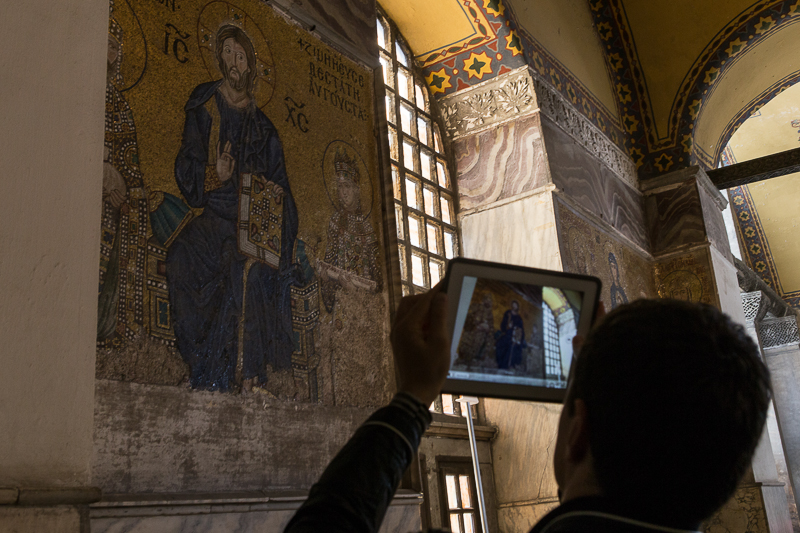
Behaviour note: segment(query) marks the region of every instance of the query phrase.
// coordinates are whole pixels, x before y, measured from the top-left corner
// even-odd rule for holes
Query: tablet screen
[[[451,368],[448,379],[473,380],[490,383],[565,389],[573,357],[572,340],[577,333],[584,293],[580,291],[554,287],[467,276],[463,277],[455,320],[451,353]]]

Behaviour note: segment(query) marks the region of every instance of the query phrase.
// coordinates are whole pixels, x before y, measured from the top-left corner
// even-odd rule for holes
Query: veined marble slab
[[[465,257],[554,270],[562,270],[562,264],[559,246],[551,191],[545,190],[544,192],[498,204],[461,216],[462,242]]]
[[[543,116],[541,120],[542,129],[552,182],[577,204],[604,220],[622,234],[644,249],[648,249],[642,198],[640,192],[624,182],[551,120]]]
[[[542,186],[549,182],[549,170],[542,136],[540,114],[536,113],[524,118],[504,123],[486,131],[458,139],[454,144],[460,208],[466,210],[515,196]]]

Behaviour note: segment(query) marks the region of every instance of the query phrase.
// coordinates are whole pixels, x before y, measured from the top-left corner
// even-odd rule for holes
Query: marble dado
[[[442,113],[448,133],[454,139],[484,131],[504,122],[518,118],[522,115],[538,110],[555,122],[567,133],[612,171],[614,175],[632,187],[637,189],[636,167],[631,158],[612,142],[568,101],[536,73],[523,66],[508,73],[441,99]]]
[[[296,511],[306,498],[307,492],[292,491],[279,494],[255,493],[172,495],[114,495],[108,500],[92,505],[88,514],[92,533],[159,533],[166,531],[197,533],[223,531],[242,533],[270,533],[283,530]],[[421,530],[421,494],[401,489],[390,504],[379,533],[402,533]]]

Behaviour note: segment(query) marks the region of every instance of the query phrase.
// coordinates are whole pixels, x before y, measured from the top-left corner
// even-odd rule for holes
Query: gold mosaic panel
[[[651,298],[657,295],[655,288],[652,269],[648,260],[621,241],[612,237],[569,208],[563,201],[557,201],[557,209],[564,271],[590,275],[600,278],[603,284],[601,298],[608,311],[621,304],[644,298]]]
[[[294,333],[291,369],[254,383],[252,390],[274,397],[333,403],[339,387],[348,404],[381,403],[389,384],[388,348],[375,349],[374,337],[359,328],[361,315],[386,316],[382,279],[383,265],[379,176],[373,126],[372,73],[288,22],[264,3],[253,0],[164,0],[141,2],[113,0],[110,21],[103,192],[104,208],[98,331],[98,377],[174,385],[189,380],[190,370],[176,345],[167,271],[169,250],[204,212],[183,195],[176,180],[176,160],[186,143],[184,128],[190,103],[204,84],[223,79],[216,54],[218,28],[230,24],[244,31],[255,52],[255,60],[244,59],[255,74],[254,86],[248,97],[276,128],[297,216],[296,237],[292,243],[275,243],[291,252],[289,263],[296,263],[303,275],[292,286],[290,311]],[[228,182],[215,174],[214,165],[226,156],[223,142],[213,151],[221,121],[212,96],[205,104],[212,122],[204,191],[209,194]],[[348,367],[335,368],[336,362],[353,360],[375,371],[371,383],[356,395]],[[236,372],[220,389],[237,391],[243,387],[241,352]],[[249,275],[258,257],[243,262],[246,293]],[[240,346],[249,323],[246,316],[238,321]],[[241,134],[243,150],[255,143],[249,134]],[[273,371],[268,361],[263,370],[264,375]],[[346,333],[348,343],[336,339]],[[248,228],[237,229],[247,238]],[[258,239],[257,227],[250,235]]]

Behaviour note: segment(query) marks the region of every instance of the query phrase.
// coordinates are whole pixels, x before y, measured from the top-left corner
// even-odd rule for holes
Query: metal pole
[[[476,486],[476,490],[478,497],[478,505],[481,522],[482,533],[487,533],[488,529],[485,506],[484,494],[479,466],[477,446],[471,409],[472,405],[476,405],[480,402],[477,397],[466,396],[462,396],[456,401],[461,404],[462,414],[466,408],[466,417],[468,429],[471,453],[474,471]]]

